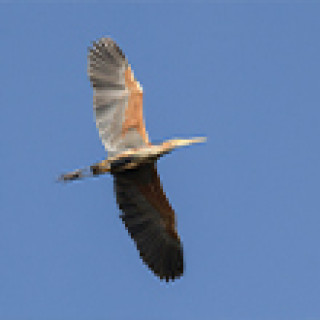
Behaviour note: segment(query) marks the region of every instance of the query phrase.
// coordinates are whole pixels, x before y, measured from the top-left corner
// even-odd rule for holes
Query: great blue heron
[[[136,245],[142,259],[145,263],[160,279],[173,280],[180,277],[183,273],[184,268],[182,244],[176,230],[174,211],[164,193],[156,168],[156,162],[162,156],[170,152],[175,148],[205,141],[202,137],[190,139],[172,139],[159,144],[150,144],[143,119],[143,91],[141,86],[135,78],[131,67],[122,51],[111,38],[102,38],[94,43],[88,52],[88,73],[94,92],[94,110],[100,137],[108,153],[108,158],[85,169],[81,169],[62,175],[59,180],[66,181],[75,180],[87,176],[96,176],[102,174],[109,173],[113,174],[116,199],[122,212],[120,216]]]

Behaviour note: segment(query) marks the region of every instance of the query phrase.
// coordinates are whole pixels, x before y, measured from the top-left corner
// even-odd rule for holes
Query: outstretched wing
[[[142,259],[151,270],[162,279],[167,281],[180,277],[183,273],[183,251],[181,243],[175,227],[175,217],[174,212],[165,195],[162,188],[161,183],[154,164],[149,163],[132,170],[127,170],[123,172],[114,174],[115,191],[118,204],[123,213],[121,217],[128,231],[135,243]]]
[[[143,93],[142,88],[139,83],[134,77],[131,67],[121,50],[113,40],[109,38],[101,38],[99,41],[93,44],[88,53],[88,73],[94,92],[94,110],[96,119],[96,123],[100,137],[106,149],[113,155],[130,148],[140,147],[149,143],[143,119]]]

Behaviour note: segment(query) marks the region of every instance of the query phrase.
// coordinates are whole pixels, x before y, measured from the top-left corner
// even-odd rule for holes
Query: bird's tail
[[[60,175],[57,180],[61,182],[68,182],[78,180],[83,178],[96,176],[110,172],[110,164],[108,160],[103,160],[102,162],[94,164],[88,167],[80,169],[64,174]]]

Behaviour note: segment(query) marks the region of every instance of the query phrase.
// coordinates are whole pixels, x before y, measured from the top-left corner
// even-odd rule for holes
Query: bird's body
[[[98,42],[94,43],[88,54],[88,74],[94,90],[94,108],[98,130],[103,143],[108,152],[108,158],[85,169],[65,174],[59,178],[63,181],[70,181],[89,176],[95,176],[111,172],[114,178],[114,185],[117,202],[123,214],[120,216],[136,245],[142,259],[155,274],[167,281],[180,277],[183,273],[183,258],[182,245],[176,230],[174,212],[163,190],[156,168],[156,162],[160,157],[178,147],[205,141],[205,138],[181,139],[172,139],[157,145],[151,144],[146,131],[143,119],[143,92],[141,86],[134,76],[130,66],[121,50],[114,41],[108,38],[101,38]]]

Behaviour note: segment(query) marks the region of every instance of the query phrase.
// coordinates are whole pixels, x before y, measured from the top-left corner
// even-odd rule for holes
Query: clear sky
[[[0,320],[56,320],[123,319],[316,320],[320,319],[320,193],[320,146],[320,4],[175,4],[65,5],[61,3],[48,5],[0,5],[1,60],[0,117],[1,164],[0,235]],[[60,173],[88,165],[104,158],[106,154],[98,136],[92,114],[92,92],[86,73],[87,48],[91,42],[105,35],[113,37],[123,49],[143,86],[145,116],[150,137],[154,142],[171,137],[208,136],[208,143],[180,150],[160,160],[159,169],[164,187],[177,215],[178,227],[184,246],[186,269],[184,277],[172,284],[161,283],[143,264],[120,219],[113,193],[112,177],[108,176],[66,185],[54,183]]]

